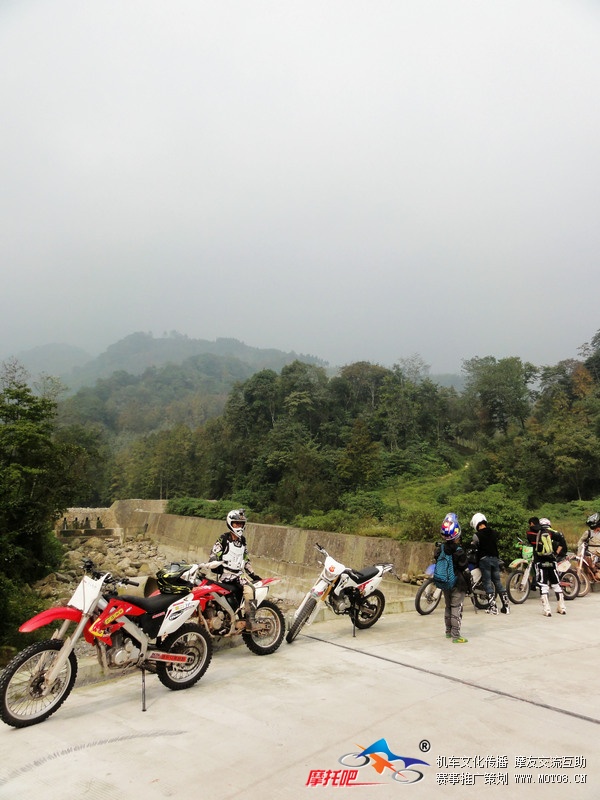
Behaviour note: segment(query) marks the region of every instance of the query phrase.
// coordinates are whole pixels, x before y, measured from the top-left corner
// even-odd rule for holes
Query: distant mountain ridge
[[[287,353],[276,349],[263,349],[249,346],[234,338],[218,338],[214,341],[196,339],[174,332],[156,339],[151,333],[135,332],[109,346],[106,351],[94,358],[80,348],[64,344],[48,344],[20,353],[17,357],[29,372],[34,380],[42,373],[59,377],[69,390],[74,391],[85,386],[94,386],[97,380],[110,377],[114,372],[126,372],[132,375],[140,375],[148,368],[182,363],[193,356],[208,355],[229,359],[234,358],[251,367],[253,372],[268,368],[278,372],[287,364],[297,360],[323,367],[328,366],[326,362],[314,356],[292,352]]]
[[[174,331],[161,337],[154,337],[152,333],[135,332],[112,344],[102,353],[95,357],[77,346],[57,343],[42,345],[17,354],[16,358],[28,371],[34,381],[42,374],[57,376],[73,393],[81,388],[94,386],[97,380],[109,378],[114,372],[125,372],[135,376],[140,375],[150,367],[160,368],[168,364],[180,365],[189,359],[201,355],[209,355],[229,361],[233,358],[250,368],[250,373],[270,368],[279,373],[284,366],[297,360],[325,368],[331,374],[338,371],[324,360],[312,355],[281,351],[273,348],[259,348],[250,346],[235,338],[218,338],[214,340],[194,339]],[[453,374],[428,375],[433,382],[462,391],[465,377]]]

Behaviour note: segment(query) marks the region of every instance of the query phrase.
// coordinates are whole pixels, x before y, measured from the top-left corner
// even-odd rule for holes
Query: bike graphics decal
[[[357,751],[343,754],[337,762],[350,769],[323,770],[321,769],[311,770],[305,785],[311,787],[324,786],[337,787],[362,786],[386,783],[392,780],[398,783],[407,784],[415,783],[423,779],[424,775],[422,771],[414,766],[431,766],[428,762],[413,757],[397,755],[393,752],[385,739],[381,738],[367,747],[356,745]],[[381,780],[361,781],[357,780],[360,769],[371,767],[378,775],[388,780]],[[375,777],[370,771],[362,774],[366,778]]]

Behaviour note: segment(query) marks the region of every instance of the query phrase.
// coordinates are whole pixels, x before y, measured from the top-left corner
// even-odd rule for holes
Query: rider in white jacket
[[[587,518],[586,523],[589,527],[579,540],[577,544],[578,553],[582,548],[586,548],[594,558],[594,564],[597,575],[600,577],[600,552],[600,512],[595,512]]]
[[[221,535],[213,547],[210,554],[210,561],[221,561],[223,565],[213,570],[219,573],[219,582],[231,584],[239,602],[243,598],[245,610],[247,629],[253,631],[257,629],[255,618],[256,607],[254,586],[251,581],[257,581],[261,578],[252,571],[246,544],[246,540],[243,534],[247,521],[244,509],[237,509],[229,512],[226,519],[228,531]]]

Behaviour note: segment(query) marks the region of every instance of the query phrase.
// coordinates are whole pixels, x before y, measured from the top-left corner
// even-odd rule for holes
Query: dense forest
[[[600,331],[580,351],[580,357],[541,368],[517,358],[475,357],[463,363],[464,390],[442,386],[430,379],[418,356],[389,368],[366,362],[351,363],[330,376],[322,365],[296,360],[280,369],[256,369],[239,359],[205,354],[133,375],[121,370],[57,403],[57,441],[81,450],[81,479],[73,490],[72,505],[105,505],[121,497],[162,497],[237,498],[259,515],[286,522],[315,511],[328,512],[352,503],[353,494],[378,491],[403,478],[460,470],[462,491],[478,491],[495,484],[529,508],[542,502],[591,498],[600,493]]]
[[[539,368],[518,358],[474,357],[464,362],[461,390],[433,381],[417,355],[389,368],[367,362],[350,363],[331,375],[320,363],[288,358],[282,369],[260,368],[232,355],[195,354],[180,362],[147,367],[136,374],[121,370],[67,396],[59,380],[45,375],[33,385],[24,367],[15,360],[4,363],[0,376],[0,642],[8,641],[17,624],[40,600],[25,588],[56,566],[61,552],[51,528],[66,507],[108,505],[118,498],[167,498],[174,513],[221,515],[230,502],[245,506],[254,520],[381,536],[432,539],[444,509],[453,508],[465,519],[478,509],[490,513],[509,548],[530,509],[567,504],[576,507],[578,526],[600,499],[600,330],[575,358]]]

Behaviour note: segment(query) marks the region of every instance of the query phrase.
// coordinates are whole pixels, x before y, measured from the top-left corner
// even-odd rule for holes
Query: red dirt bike
[[[266,599],[272,583],[280,582],[281,578],[266,578],[254,582],[256,609],[255,613],[256,629],[247,631],[241,589],[237,584],[218,581],[205,573],[210,569],[222,566],[222,562],[210,562],[203,564],[189,564],[175,562],[157,574],[159,590],[164,593],[176,593],[191,592],[193,597],[198,603],[197,613],[199,622],[212,638],[228,638],[240,635],[250,651],[258,655],[266,655],[274,652],[279,648],[285,633],[285,617],[275,602]]]
[[[0,718],[8,725],[21,728],[42,722],[58,709],[68,697],[74,685],[78,668],[75,645],[82,636],[95,647],[98,660],[105,671],[138,668],[142,670],[143,706],[145,711],[145,670],[156,673],[162,684],[172,690],[186,689],[196,683],[206,671],[212,658],[213,644],[205,630],[196,623],[188,621],[196,611],[200,602],[189,594],[183,597],[163,596],[145,597],[118,595],[118,585],[138,585],[134,580],[114,578],[110,573],[99,573],[91,561],[85,560],[84,576],[66,606],[51,608],[38,614],[23,624],[19,630],[26,633],[57,622],[60,626],[49,639],[32,644],[12,659],[0,676]],[[67,632],[72,623],[76,626],[68,637]]]

